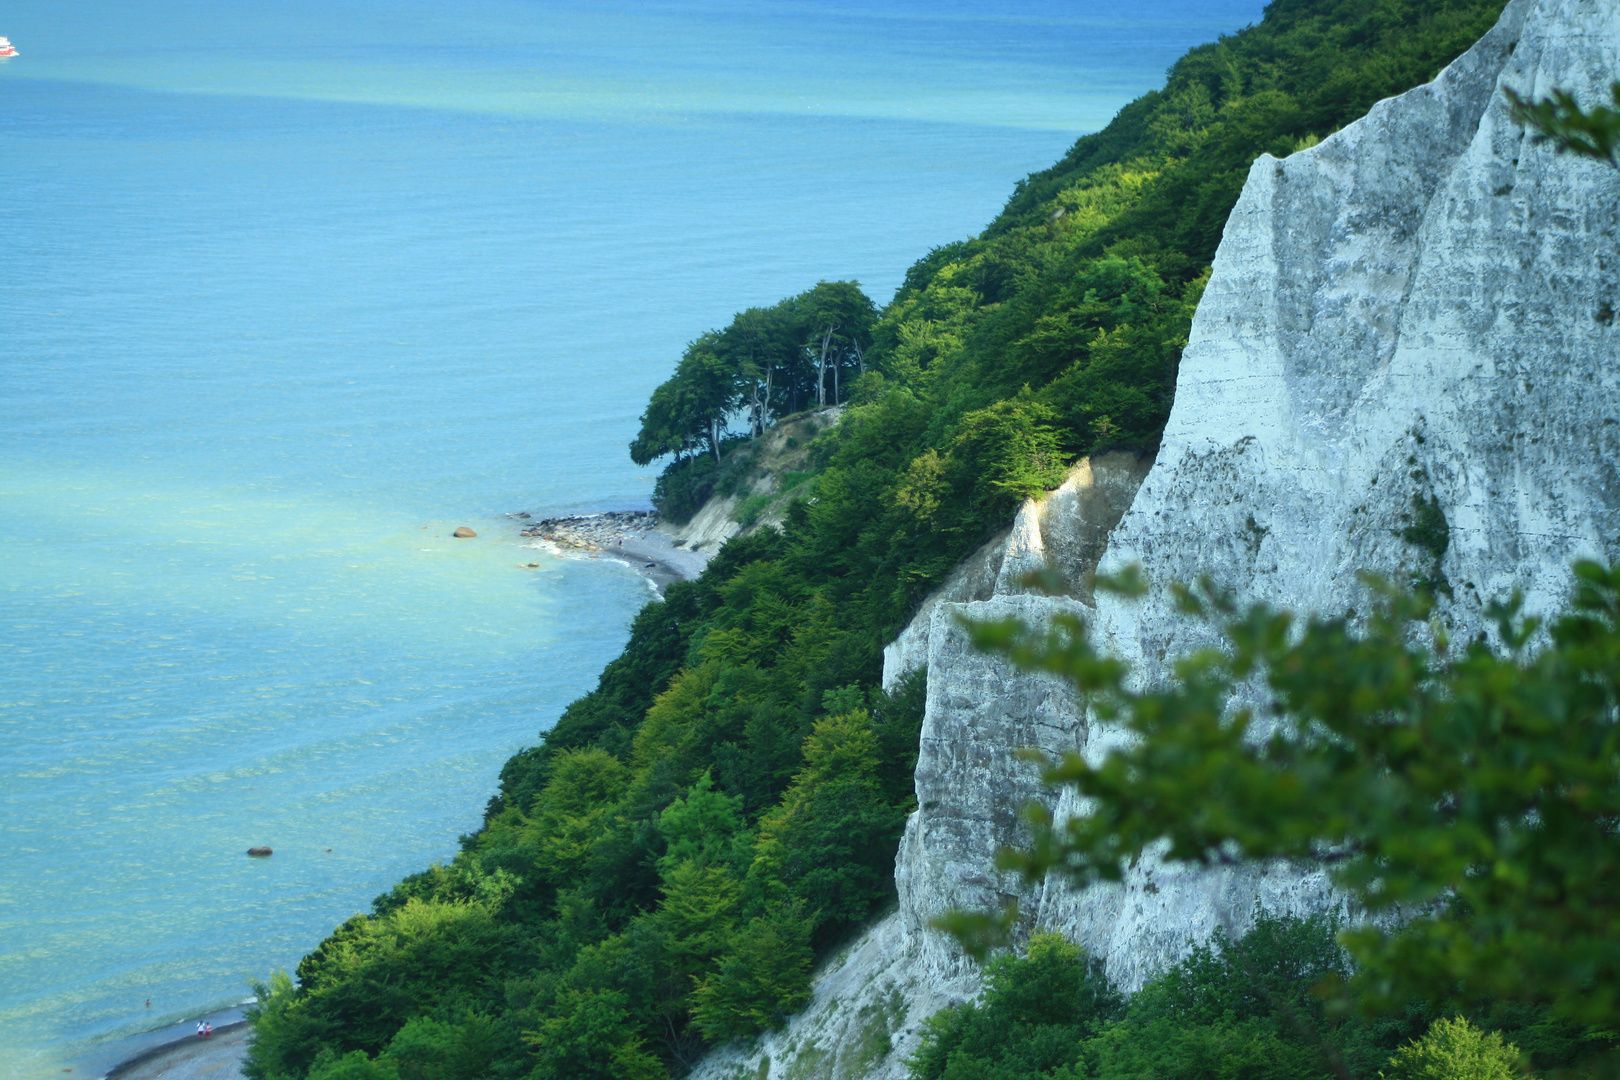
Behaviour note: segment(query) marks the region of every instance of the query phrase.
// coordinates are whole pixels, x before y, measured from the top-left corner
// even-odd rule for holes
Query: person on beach
[[[212,1031],[212,1027],[211,1022],[205,1022],[203,1033],[205,1038],[211,1037]]]
[[[197,1037],[202,1038],[204,1037],[204,1023],[199,1021],[197,1025]]]

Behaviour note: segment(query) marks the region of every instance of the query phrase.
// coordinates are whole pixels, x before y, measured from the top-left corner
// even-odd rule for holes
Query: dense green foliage
[[[1262,918],[1237,941],[1219,934],[1124,1001],[1111,989],[1096,962],[1056,935],[1036,935],[1023,956],[1005,954],[989,962],[985,992],[979,1000],[946,1010],[927,1019],[922,1044],[910,1063],[911,1080],[1216,1080],[1301,1080],[1383,1076],[1389,1080],[1504,1080],[1519,1074],[1520,1060],[1538,1071],[1575,1069],[1573,1076],[1590,1075],[1614,1039],[1560,1022],[1538,1009],[1484,1011],[1465,1018],[1416,1002],[1377,1020],[1326,1008],[1319,987],[1344,977],[1350,968],[1331,921]]]
[[[985,992],[980,1000],[947,1009],[926,1020],[923,1043],[910,1065],[914,1080],[1039,1076],[1076,1061],[1081,1046],[1107,1029],[1124,1011],[1124,999],[1109,983],[1100,963],[1084,956],[1079,949],[1056,934],[1035,935],[1024,957],[1005,955],[992,960],[985,973]]]
[[[784,415],[822,402],[846,404],[842,419],[810,445],[808,497],[791,503],[784,526],[731,541],[697,582],[677,585],[637,617],[625,652],[535,746],[508,762],[483,826],[451,864],[412,876],[336,932],[287,980],[265,987],[249,1074],[257,1080],[360,1075],[442,1078],[653,1077],[680,1070],[708,1046],[773,1025],[803,1002],[812,962],[891,901],[894,851],[910,800],[923,700],[917,678],[888,696],[877,690],[882,648],[947,572],[1007,522],[1020,500],[1058,484],[1074,455],[1105,447],[1150,451],[1168,412],[1177,364],[1216,242],[1249,164],[1259,152],[1291,153],[1359,116],[1371,102],[1427,79],[1491,25],[1501,0],[1276,0],[1262,25],[1192,52],[1172,69],[1167,87],[1132,104],[1103,132],[1081,139],[1059,165],[1025,180],[983,235],[929,252],[880,316],[853,283],[827,283],[698,338],[650,403],[631,452],[637,461],[669,460],[658,497],[672,517],[690,512],[744,458],[742,442]]]
[[[654,501],[663,517],[685,522],[714,491],[733,424],[739,421],[751,436],[759,436],[772,421],[807,408],[841,404],[850,382],[864,371],[877,309],[856,282],[825,282],[769,308],[751,308],[737,315],[724,330],[707,332],[689,344],[673,376],[655,389],[630,450],[631,459],[642,466],[665,457],[673,458],[655,488]]]
[[[1504,1041],[1497,1032],[1482,1032],[1462,1017],[1437,1020],[1424,1036],[1399,1049],[1390,1061],[1388,1071],[1382,1074],[1386,1080],[1512,1080],[1520,1055],[1517,1047]]]
[[[1516,602],[1491,608],[1496,631],[1454,648],[1431,614],[1429,597],[1369,583],[1376,601],[1369,615],[1299,620],[1261,604],[1240,610],[1211,589],[1179,592],[1182,607],[1209,620],[1220,644],[1180,660],[1168,686],[1131,690],[1126,666],[1093,650],[1081,622],[1068,616],[1039,632],[1008,623],[975,627],[976,638],[1027,668],[1060,673],[1073,681],[1097,709],[1127,726],[1138,738],[1094,764],[1073,753],[1049,770],[1048,781],[1077,787],[1093,810],[1061,826],[1034,810],[1035,848],[1006,860],[1037,880],[1054,868],[1083,881],[1115,879],[1148,848],[1174,860],[1202,864],[1271,857],[1328,864],[1336,884],[1366,910],[1402,916],[1343,935],[1358,967],[1345,992],[1364,1007],[1412,996],[1545,1005],[1573,1021],[1613,1027],[1620,1018],[1620,626],[1620,568],[1580,562],[1570,611],[1547,624],[1518,616]]]

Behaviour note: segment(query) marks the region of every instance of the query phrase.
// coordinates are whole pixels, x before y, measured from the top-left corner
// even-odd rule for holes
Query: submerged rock
[[[247,849],[247,855],[251,857],[267,857],[273,854],[272,848],[265,846],[257,846]]]
[[[474,538],[478,535],[472,528],[463,526],[454,530],[452,536],[456,538]]]

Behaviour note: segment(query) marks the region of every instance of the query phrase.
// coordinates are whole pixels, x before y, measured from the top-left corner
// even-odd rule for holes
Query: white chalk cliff
[[[1172,414],[1151,470],[1121,454],[1082,464],[1061,491],[1023,510],[1013,528],[966,563],[886,653],[886,681],[926,662],[929,692],[916,780],[918,803],[897,856],[898,909],[823,969],[812,1004],[781,1033],[709,1056],[698,1077],[902,1077],[923,1018],[977,991],[976,972],[927,923],[937,913],[1020,895],[1030,924],[1060,930],[1105,959],[1114,978],[1132,988],[1221,925],[1240,931],[1258,908],[1309,913],[1332,902],[1321,876],[1267,867],[1209,872],[1148,869],[1123,885],[1077,892],[1055,882],[1027,894],[992,868],[995,849],[1019,841],[1018,806],[1045,793],[1012,751],[1024,746],[1104,752],[1116,733],[1090,724],[1061,684],[1013,671],[968,649],[954,618],[1081,612],[1104,644],[1151,681],[1198,633],[1175,614],[1164,587],[1209,573],[1239,594],[1300,610],[1339,612],[1363,602],[1357,571],[1443,578],[1451,590],[1442,613],[1463,634],[1480,625],[1482,604],[1520,588],[1532,609],[1557,609],[1567,592],[1572,558],[1620,555],[1620,172],[1539,146],[1510,115],[1502,88],[1540,95],[1561,87],[1596,105],[1620,73],[1620,0],[1512,0],[1496,28],[1430,84],[1376,105],[1366,117],[1305,152],[1256,161],[1223,238],[1180,370]],[[1086,572],[1140,563],[1156,590],[1138,602],[1088,594]],[[1022,570],[1049,563],[1072,584],[1071,597],[1031,595],[1017,584]],[[1409,542],[1415,499],[1443,515],[1445,527]]]

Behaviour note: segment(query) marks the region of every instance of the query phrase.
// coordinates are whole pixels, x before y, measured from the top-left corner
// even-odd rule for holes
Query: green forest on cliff
[[[1373,1016],[1331,1009],[1320,992],[1321,984],[1350,977],[1351,965],[1335,938],[1341,927],[1332,920],[1260,917],[1250,932],[1235,940],[1221,932],[1125,1000],[1107,982],[1100,963],[1057,935],[1036,934],[1022,956],[1000,955],[986,965],[986,992],[979,1000],[944,1010],[925,1022],[921,1048],[910,1062],[910,1080],[1215,1080],[1331,1080],[1336,1077],[1379,1077],[1383,1080],[1511,1080],[1526,1058],[1538,1072],[1585,1078],[1591,1058],[1613,1044],[1612,1034],[1553,1018],[1545,1008],[1515,1004],[1461,1008],[1454,1000],[1436,1004],[1415,1000]]]
[[[656,497],[667,516],[689,515],[712,491],[734,491],[749,466],[749,435],[800,409],[840,403],[845,411],[810,447],[814,476],[800,486],[783,523],[728,542],[697,582],[675,584],[636,618],[626,650],[532,747],[508,761],[483,823],[452,863],[411,876],[335,931],[297,969],[262,986],[248,1075],[256,1080],[658,1077],[680,1073],[712,1046],[777,1025],[807,1000],[811,967],[893,901],[893,856],[911,801],[923,689],[915,676],[887,695],[878,689],[882,649],[949,570],[1008,522],[1019,501],[1057,485],[1075,456],[1109,448],[1151,452],[1169,411],[1177,364],[1223,226],[1254,158],[1304,149],[1360,116],[1376,101],[1426,81],[1491,27],[1501,0],[1275,0],[1259,25],[1188,53],[1162,88],[1130,103],[1104,131],[1081,138],[1057,165],[1024,179],[984,233],[928,252],[881,312],[851,283],[826,283],[695,338],[670,380],[655,392],[631,451],[637,462],[668,461]]]

